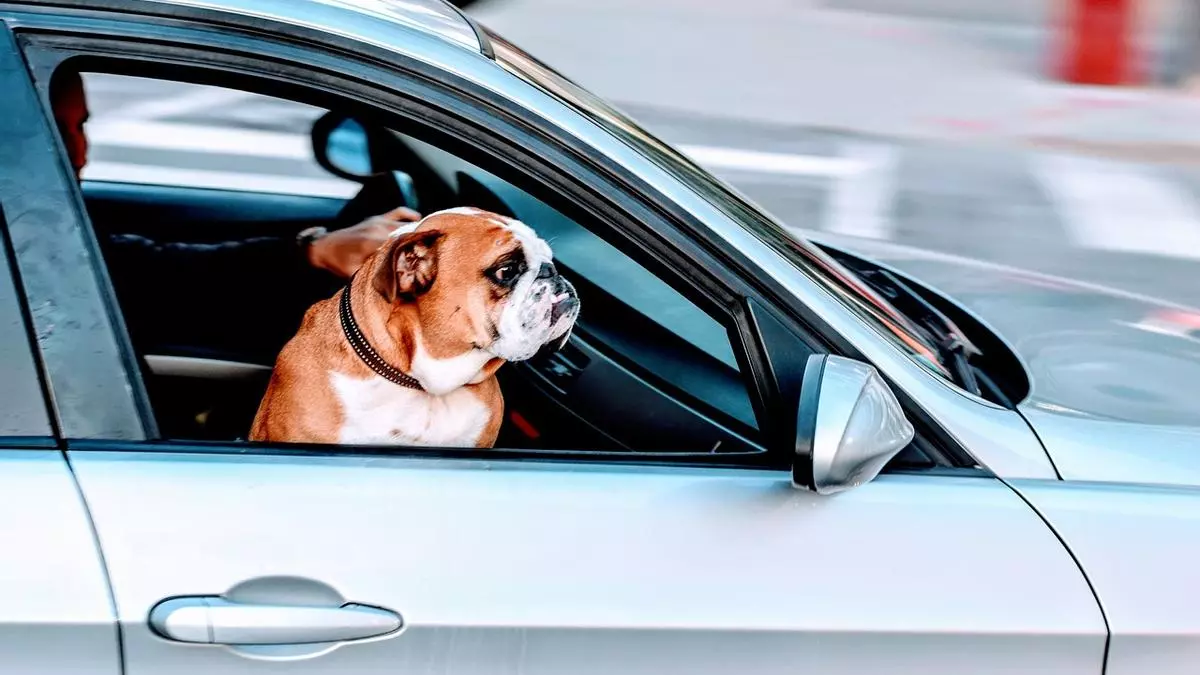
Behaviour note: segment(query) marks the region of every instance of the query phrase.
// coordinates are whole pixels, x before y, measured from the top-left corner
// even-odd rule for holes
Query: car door
[[[25,154],[30,139],[42,137],[41,119],[30,106],[33,96],[6,24],[0,23],[0,110],[0,360],[0,662],[0,671],[16,673],[78,673],[120,675],[119,638],[107,580],[87,511],[54,433],[54,422],[48,411],[14,268],[8,227],[19,227],[45,204],[42,193],[21,180],[29,168]],[[42,307],[43,316],[54,310]]]
[[[1145,672],[1169,675],[1192,673],[1200,657],[1200,616],[1194,601],[1200,591],[1200,578],[1195,543],[1200,537],[1200,490],[1191,485],[1107,482],[1017,480],[1011,484],[1047,519],[1078,559],[1105,611],[1110,631],[1105,673],[1109,675],[1138,675]]]
[[[1094,598],[1068,552],[1032,510],[999,480],[979,470],[896,471],[832,498],[793,489],[783,458],[758,454],[710,455],[708,446],[685,453],[458,452],[386,448],[291,447],[173,442],[158,435],[101,264],[88,250],[89,227],[66,171],[55,172],[62,212],[36,212],[19,222],[17,256],[29,305],[79,314],[65,336],[35,312],[40,350],[73,470],[89,505],[110,575],[122,633],[126,673],[438,672],[453,673],[751,673],[888,671],[900,673],[1101,672],[1106,630]],[[648,247],[686,246],[685,270],[654,269],[673,287],[685,272],[699,276],[712,260],[668,220],[645,208],[638,212]],[[561,173],[626,206],[599,162],[564,160],[594,152],[582,146],[552,153]],[[500,144],[512,125],[497,116],[475,132]],[[363,80],[413,87],[442,85],[385,72]],[[36,167],[63,166],[56,142],[46,135]],[[752,360],[747,342],[730,342],[742,364]],[[86,352],[90,368],[73,368],[75,350]],[[186,30],[155,31],[155,40],[170,41]],[[442,87],[422,100],[443,101],[453,94]],[[53,237],[38,232],[39,219],[52,219]],[[78,266],[51,266],[46,258],[78,260]],[[742,333],[762,328],[743,315]],[[239,69],[266,67],[242,56]],[[261,37],[260,53],[278,47]],[[198,46],[212,35],[187,35]]]

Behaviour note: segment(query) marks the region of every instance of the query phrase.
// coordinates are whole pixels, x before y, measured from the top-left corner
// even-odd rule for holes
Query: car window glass
[[[324,109],[265,95],[220,87],[104,73],[83,74],[91,116],[87,126],[91,157],[83,173],[84,181],[117,182],[342,198],[349,198],[358,191],[358,183],[330,174],[316,163],[306,132]]]
[[[517,211],[521,219],[537,224],[539,234],[553,243],[555,256],[578,275],[605,289],[625,304],[730,368],[738,368],[725,328],[667,284],[595,234],[554,209],[504,180],[434,146],[410,137],[396,134],[425,161],[446,178],[457,182],[473,178],[494,191]]]
[[[659,359],[661,353],[632,347],[626,349],[618,331],[629,317],[618,312],[592,319],[585,312],[580,323],[608,336],[606,343],[636,367],[669,385],[697,396],[707,405],[749,427],[756,427],[753,409],[746,389],[743,385],[727,328],[688,300],[671,286],[588,229],[508,182],[441,149],[413,138],[395,134],[428,165],[463,194],[466,185],[479,185],[497,197],[523,221],[536,224],[536,229],[554,248],[556,258],[573,274],[576,281],[583,280],[617,301],[621,307],[651,322],[679,339],[684,346],[673,355],[698,365],[702,363],[721,369],[731,384],[725,387],[701,386],[695,379],[697,370],[682,366],[680,359]]]

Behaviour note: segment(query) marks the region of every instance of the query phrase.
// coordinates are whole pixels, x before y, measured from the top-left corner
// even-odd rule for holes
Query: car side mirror
[[[822,494],[833,494],[873,480],[886,464],[912,440],[915,432],[894,394],[873,366],[852,359],[826,354],[816,354],[808,358],[802,381],[792,471],[793,486]]]
[[[358,121],[341,113],[332,111],[325,114],[314,123],[311,132],[311,139],[314,156],[318,164],[331,173],[345,179],[361,182],[374,174],[370,153],[366,127]]]
[[[320,166],[336,176],[363,184],[385,182],[389,191],[397,191],[403,205],[413,209],[419,208],[415,186],[410,175],[402,171],[374,171],[370,140],[373,132],[366,125],[352,117],[335,111],[330,111],[318,119],[313,125],[310,136],[315,159]]]

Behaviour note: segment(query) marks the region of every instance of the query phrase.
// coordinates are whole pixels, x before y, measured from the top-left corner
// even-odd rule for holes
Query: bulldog
[[[567,341],[581,307],[573,286],[555,270],[550,246],[521,221],[473,208],[458,208],[437,212],[399,230],[361,265],[348,284],[331,298],[316,303],[307,312],[298,331],[281,352],[249,433],[252,441],[490,448],[494,443],[503,419],[504,401],[494,373],[506,362],[528,360],[544,348],[559,349]]]

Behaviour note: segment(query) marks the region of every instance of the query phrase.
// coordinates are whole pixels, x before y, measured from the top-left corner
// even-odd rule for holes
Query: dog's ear
[[[397,236],[389,244],[384,256],[385,262],[377,267],[373,281],[374,288],[390,303],[398,298],[411,301],[425,292],[432,286],[437,274],[437,244],[444,236],[443,232],[436,230],[424,230]]]

